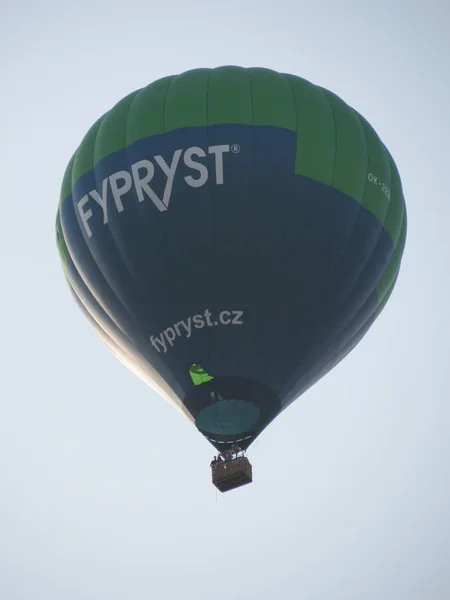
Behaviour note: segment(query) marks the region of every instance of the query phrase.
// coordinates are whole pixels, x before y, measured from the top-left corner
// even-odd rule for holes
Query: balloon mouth
[[[239,376],[218,376],[199,385],[195,385],[186,396],[183,402],[195,419],[195,424],[198,430],[218,449],[222,451],[235,444],[239,445],[242,449],[246,449],[280,411],[281,404],[277,394],[270,388],[261,382],[250,378]]]
[[[224,436],[229,435],[234,438],[254,429],[260,418],[261,411],[256,405],[249,401],[231,399],[227,400],[219,396],[218,400],[200,411],[196,418],[195,423],[198,429],[214,434]]]

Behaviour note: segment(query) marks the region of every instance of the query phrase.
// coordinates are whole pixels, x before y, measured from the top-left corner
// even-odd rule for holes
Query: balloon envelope
[[[332,93],[299,78],[260,68],[225,67],[195,70],[157,81],[125,97],[91,127],[71,160],[65,174],[56,225],[58,245],[66,277],[77,302],[102,339],[123,362],[182,411],[217,449],[224,450],[236,443],[245,449],[285,407],[344,358],[367,332],[389,298],[397,278],[406,237],[406,212],[400,179],[393,158],[365,119]]]

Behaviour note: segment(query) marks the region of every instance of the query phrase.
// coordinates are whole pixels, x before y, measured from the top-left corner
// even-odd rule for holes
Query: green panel
[[[250,80],[247,70],[240,67],[220,67],[210,71],[208,90],[208,125],[223,124],[252,124],[252,100]]]
[[[107,156],[115,152],[124,148],[125,144],[125,133],[126,123],[128,116],[129,108],[138,91],[135,91],[124,98],[118,103],[106,114],[101,123],[97,133],[96,141],[94,147],[94,166]]]
[[[367,150],[364,131],[358,118],[352,109],[337,96],[322,88],[322,92],[326,97],[333,111],[336,130],[336,153],[334,171],[331,186],[362,203],[366,185],[368,160]]]
[[[197,69],[182,74],[174,78],[167,92],[164,110],[164,132],[185,127],[205,126],[207,122],[207,107],[209,70],[205,69]]]
[[[396,284],[399,275],[399,271],[398,270],[391,285],[385,294],[383,298],[379,303],[376,310],[375,314],[375,318],[377,318],[384,308],[388,302],[390,298]]]
[[[195,69],[176,76],[165,77],[125,97],[91,127],[68,166],[64,178],[61,193],[62,200],[69,195],[74,184],[100,160],[134,141],[179,128],[223,123],[246,124],[280,127],[297,133],[296,173],[321,182],[341,191],[360,202],[379,219],[395,243],[399,235],[404,205],[401,182],[394,162],[375,132],[365,119],[334,94],[296,76],[282,74],[268,69],[228,66],[215,69]]]
[[[170,84],[175,76],[169,76],[156,81],[142,89],[137,93],[129,109],[126,125],[126,134],[125,143],[128,145],[140,139],[164,133],[164,107],[167,91]]]
[[[391,196],[389,209],[384,223],[384,227],[396,245],[398,239],[401,231],[401,228],[405,206],[401,181],[397,168],[394,161],[388,151],[386,150],[390,166],[391,178]]]
[[[336,135],[333,114],[329,103],[319,88],[303,79],[290,75],[286,75],[292,89],[295,99],[297,119],[297,148],[295,173],[326,184],[331,185],[334,168],[336,144]]]
[[[389,292],[389,291],[394,284],[399,270],[401,261],[403,254],[406,239],[407,221],[406,210],[404,210],[400,235],[393,255],[377,286],[378,306],[382,305],[385,297]]]
[[[249,68],[248,72],[250,76],[253,108],[253,125],[258,126],[271,126],[283,128],[296,132],[296,113],[293,95],[291,88],[285,76],[281,74],[267,69],[259,68]]]
[[[104,115],[96,121],[86,134],[74,156],[73,167],[71,175],[71,189],[73,187],[80,177],[92,169],[94,165],[94,151],[98,130],[103,119],[106,116]]]
[[[390,202],[387,190],[390,190],[391,186],[390,164],[382,142],[370,124],[360,115],[355,111],[359,118],[365,134],[368,153],[368,166],[366,187],[363,199],[363,204],[383,225],[387,214]]]
[[[74,162],[75,161],[76,151],[72,156],[69,162],[65,171],[61,188],[60,199],[60,203],[67,197],[71,194],[72,188],[72,174]]]
[[[60,213],[58,208],[56,220],[56,230],[57,246],[62,264],[65,272],[66,270],[66,264],[69,257],[69,252],[67,247],[62,229],[60,218]]]

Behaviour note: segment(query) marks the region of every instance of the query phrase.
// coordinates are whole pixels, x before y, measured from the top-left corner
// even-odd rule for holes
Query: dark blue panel
[[[80,274],[77,293],[88,311],[126,346],[128,355],[138,355],[158,371],[196,420],[198,428],[220,449],[238,439],[246,447],[278,413],[347,354],[371,326],[377,302],[375,288],[393,253],[392,241],[375,217],[349,197],[320,183],[294,174],[296,142],[295,133],[271,127],[223,125],[211,127],[182,129],[140,141],[100,162],[96,169],[82,177],[61,207],[62,227],[73,261],[72,281]],[[116,204],[112,194],[115,173],[126,170],[130,188]],[[169,203],[162,204],[169,166],[179,154]],[[188,370],[194,362],[214,378],[196,386]],[[145,160],[137,174],[141,182],[146,175],[155,201],[148,196],[148,187],[133,183],[131,166]],[[201,148],[207,156],[193,158],[204,166],[191,169],[185,151],[193,147]],[[88,192],[106,190],[107,224],[102,207]],[[92,211],[87,220],[90,237],[76,205],[87,194],[87,200],[81,212]],[[204,174],[206,167],[209,175],[202,186],[194,187],[188,183]],[[229,146],[218,160],[216,150],[208,154],[208,147]],[[128,182],[118,176],[118,189]]]

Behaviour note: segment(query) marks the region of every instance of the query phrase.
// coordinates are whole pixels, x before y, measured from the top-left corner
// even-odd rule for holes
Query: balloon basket
[[[247,457],[243,456],[239,456],[231,459],[227,457],[221,460],[216,460],[211,463],[212,478],[212,482],[220,492],[225,492],[242,486],[252,482],[252,466]]]

